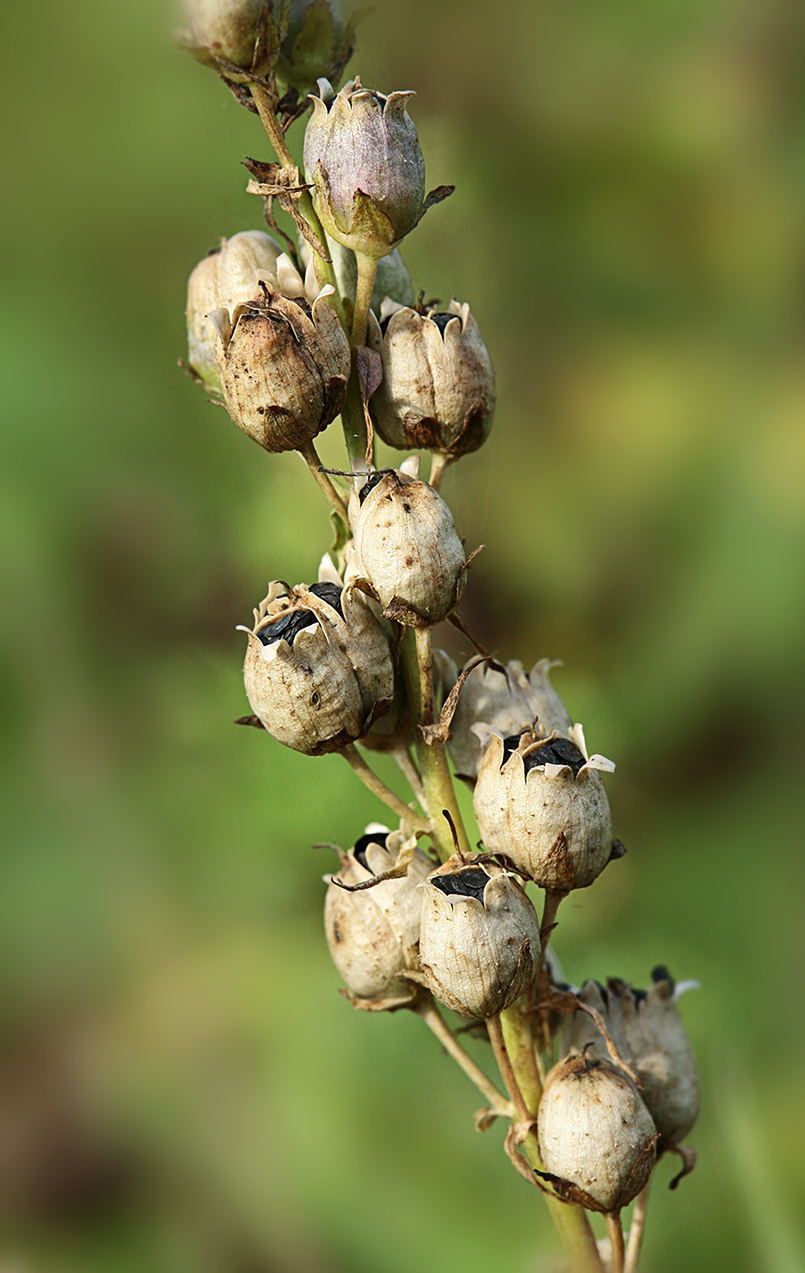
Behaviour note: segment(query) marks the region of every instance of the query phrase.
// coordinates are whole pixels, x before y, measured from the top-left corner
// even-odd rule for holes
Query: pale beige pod
[[[586,982],[579,997],[600,1011],[607,1028],[623,1058],[638,1075],[643,1099],[652,1115],[664,1147],[678,1146],[693,1126],[700,1111],[700,1081],[696,1060],[677,1006],[681,994],[696,985],[695,981],[676,984],[665,967],[659,966],[652,971],[653,986],[647,991],[637,990],[621,979],[609,979],[605,988],[592,981]],[[593,1021],[582,1011],[571,1016],[563,1038],[568,1047],[581,1048],[590,1043],[598,1056],[604,1055],[605,1043]]]
[[[350,495],[349,516],[354,535],[355,569],[367,582],[382,605],[386,617],[413,627],[427,627],[444,619],[454,608],[464,588],[466,562],[463,546],[457,534],[449,507],[431,486],[401,471],[383,470],[373,474],[358,493]]]
[[[459,776],[469,781],[476,780],[484,750],[476,728],[481,723],[504,739],[536,725],[543,736],[555,731],[566,737],[573,723],[559,695],[550,683],[549,673],[553,663],[543,658],[526,674],[520,661],[512,660],[502,669],[484,663],[473,669],[462,686],[451,725],[450,754]]]
[[[496,398],[494,373],[489,355],[469,306],[452,300],[447,311],[402,306],[386,299],[381,310],[381,321],[370,315],[367,343],[382,357],[383,379],[368,403],[374,426],[385,442],[400,449],[424,448],[439,451],[454,459],[480,448],[491,428]]]
[[[550,734],[547,739],[531,731],[505,739],[494,733],[485,750],[474,793],[475,813],[486,849],[504,855],[518,871],[545,888],[561,893],[590,885],[605,867],[612,854],[611,816],[598,770],[613,771],[613,763],[600,756],[588,756],[581,725],[571,727],[568,739]]]
[[[347,743],[358,740],[389,707],[394,691],[394,676],[389,645],[383,629],[360,592],[350,583],[343,588],[331,583],[297,586],[288,592],[284,583],[271,584],[268,595],[255,611],[255,628],[247,630],[248,644],[244,667],[244,684],[252,710],[272,736],[293,749],[313,755],[341,750]]]
[[[410,1001],[417,994],[415,985],[400,974],[419,968],[418,949],[423,890],[419,887],[433,867],[433,862],[417,848],[403,878],[386,880],[370,888],[350,893],[332,882],[333,876],[327,877],[329,885],[325,902],[325,928],[331,956],[353,999],[357,1006],[396,1007]],[[393,868],[404,842],[401,833],[373,823],[347,854],[339,852],[340,862],[338,877],[346,885],[361,884]]]
[[[454,857],[429,876],[425,885],[420,944],[420,964],[430,990],[442,1003],[463,1016],[479,1018],[492,1017],[523,994],[533,982],[540,950],[540,924],[532,903],[520,885],[500,867],[490,863],[471,864]]]
[[[221,375],[217,356],[218,334],[208,315],[221,307],[231,313],[239,304],[248,302],[258,294],[260,278],[275,273],[282,250],[268,234],[260,231],[244,231],[227,239],[223,238],[218,249],[210,253],[195,267],[189,279],[186,312],[188,339],[188,366],[212,390],[222,394]]]
[[[569,1056],[548,1073],[538,1113],[540,1155],[546,1171],[572,1187],[561,1191],[572,1201],[604,1213],[616,1213],[631,1202],[648,1181],[655,1162],[657,1134],[652,1118],[633,1082],[608,1060],[600,1060],[586,1054]]]

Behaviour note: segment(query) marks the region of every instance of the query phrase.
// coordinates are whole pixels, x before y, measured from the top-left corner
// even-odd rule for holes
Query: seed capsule
[[[184,0],[194,53],[206,53],[211,59],[221,59],[230,64],[259,76],[265,76],[275,64],[288,27],[290,0]]]
[[[386,302],[381,313],[385,320],[381,325],[372,315],[369,327],[369,343],[382,358],[383,380],[369,401],[374,427],[387,444],[402,449],[423,448],[436,450],[453,459],[478,449],[488,435],[496,399],[494,374],[489,355],[468,305],[453,300],[445,313],[432,308],[424,312]]]
[[[547,1077],[538,1114],[538,1132],[541,1158],[547,1172],[570,1185],[570,1189],[557,1188],[567,1198],[595,1211],[616,1213],[629,1203],[647,1183],[655,1162],[657,1133],[650,1115],[633,1082],[609,1061],[595,1059],[585,1055],[572,1055],[551,1069]]]
[[[325,904],[325,926],[330,953],[354,1000],[369,1001],[356,1006],[396,1007],[410,1001],[416,993],[413,983],[401,977],[402,972],[419,969],[418,948],[423,897],[423,890],[419,887],[433,867],[431,860],[420,850],[416,850],[403,878],[386,880],[373,887],[354,892],[345,891],[327,877],[329,884]],[[392,868],[404,843],[401,833],[373,823],[347,854],[339,853],[341,864],[337,877],[346,885],[362,884]]]
[[[586,982],[579,997],[600,1012],[620,1054],[636,1073],[640,1082],[642,1097],[651,1114],[665,1147],[678,1146],[693,1127],[700,1109],[700,1083],[695,1057],[677,1007],[679,996],[694,983],[676,986],[666,968],[658,967],[652,972],[653,986],[647,991],[635,990],[622,979],[610,979],[604,987],[593,981]],[[598,1058],[604,1055],[605,1043],[595,1024],[587,1014],[577,1011],[570,1020],[563,1037],[566,1047],[580,1050],[587,1046]]]
[[[533,980],[540,951],[539,921],[530,899],[516,881],[495,864],[473,865],[454,857],[427,878],[420,943],[420,962],[431,992],[445,1005],[463,1016],[481,1018],[491,1017],[512,1003],[529,988]]]
[[[408,626],[426,627],[445,618],[456,605],[465,585],[465,556],[448,506],[437,492],[426,483],[394,470],[382,470],[372,475],[358,494],[350,497],[349,514],[354,536],[356,570],[367,580],[384,609],[385,616]]]
[[[325,78],[336,86],[354,50],[354,18],[345,27],[340,0],[292,0],[287,33],[283,40],[277,65],[277,76],[298,90],[300,94],[307,94],[315,87],[319,79]]]
[[[566,737],[572,725],[572,721],[560,697],[550,683],[549,670],[553,666],[546,658],[536,663],[527,676],[520,661],[510,661],[503,670],[485,664],[477,667],[470,673],[461,689],[451,727],[450,753],[459,776],[471,781],[477,777],[484,749],[475,728],[481,724],[504,738],[521,734],[536,723],[543,735],[556,731]]]
[[[422,215],[425,189],[425,169],[416,129],[406,109],[411,92],[395,92],[389,95],[365,89],[357,78],[334,96],[326,79],[320,82],[321,95],[312,98],[313,112],[304,137],[304,167],[313,186],[314,207],[328,234],[348,248],[367,256],[380,258],[390,252],[417,223]]]
[[[516,869],[545,888],[562,893],[590,885],[610,859],[612,847],[609,805],[597,770],[612,771],[615,765],[600,756],[588,757],[581,725],[574,725],[568,738],[552,735],[541,737],[530,730],[504,739],[494,733],[485,750],[474,794],[475,814],[486,848],[504,855]]]
[[[244,667],[244,683],[251,708],[271,735],[293,749],[313,756],[337,750],[362,736],[389,707],[394,687],[393,669],[387,637],[364,597],[355,587],[321,583],[286,590],[286,585],[275,582],[255,613],[255,628],[247,631],[248,645]]]
[[[239,304],[246,303],[258,294],[260,279],[275,273],[282,250],[269,235],[259,231],[246,231],[221,240],[221,246],[204,258],[192,272],[189,282],[186,314],[188,335],[188,363],[193,372],[212,390],[222,394],[221,377],[217,355],[218,333],[207,315],[220,308],[232,313]]]

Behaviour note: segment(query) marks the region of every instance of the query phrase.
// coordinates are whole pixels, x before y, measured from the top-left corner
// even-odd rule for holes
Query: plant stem
[[[568,894],[545,888],[545,899],[540,927],[540,941],[541,947],[537,970],[537,976],[544,962],[547,948],[550,941],[551,934],[556,922],[556,917],[560,903]]]
[[[487,1019],[486,1023],[489,1036],[500,1072],[518,1115],[519,1120],[524,1123],[528,1123],[533,1117],[529,1110],[515,1074],[506,1046],[502,1027],[500,1013]]]
[[[439,451],[432,451],[431,466],[429,476],[429,483],[432,488],[438,491],[445,471],[447,467],[451,462],[452,458]]]
[[[424,834],[431,834],[430,823],[407,805],[378,778],[366,763],[353,744],[348,744],[340,753],[347,761],[358,776],[370,790],[415,831]]]
[[[354,359],[347,391],[347,398],[341,414],[341,421],[347,450],[353,470],[365,471],[368,440],[360,382]]]
[[[500,1025],[507,1058],[527,1113],[526,1122],[533,1122],[536,1118],[542,1094],[542,1086],[536,1066],[530,1017],[516,1004],[500,1012]],[[551,1193],[544,1192],[543,1196],[563,1246],[571,1273],[604,1273],[603,1266],[587,1215],[581,1207],[562,1202]],[[531,1127],[521,1145],[532,1167],[538,1170],[544,1170],[540,1156],[538,1139],[535,1129]]]
[[[466,1052],[442,1018],[432,999],[428,997],[418,1002],[414,1009],[439,1040],[447,1052],[458,1064],[482,1094],[495,1112],[504,1117],[513,1117],[514,1110],[504,1096]]]
[[[468,856],[472,852],[458,806],[443,743],[427,744],[418,727],[416,733],[416,746],[434,845],[441,861],[446,861],[455,853],[452,831],[443,811],[448,810],[455,826],[459,850]],[[430,629],[413,630],[407,627],[402,644],[402,666],[409,703],[417,724],[432,723],[433,699],[430,642]],[[423,682],[424,686],[425,710],[430,712],[430,721],[423,716]]]
[[[605,1214],[605,1221],[611,1246],[611,1273],[624,1273],[624,1240],[620,1212]]]
[[[427,807],[426,800],[419,772],[411,757],[406,744],[401,745],[390,752],[424,811]]]
[[[635,1200],[630,1227],[624,1267],[624,1273],[637,1273],[640,1253],[644,1234],[651,1181],[649,1180]]]
[[[298,448],[299,453],[306,462],[311,473],[336,513],[347,526],[349,525],[346,505],[327,474],[321,471],[321,461],[313,443],[310,442],[303,447]]]
[[[378,262],[377,258],[371,257],[356,251],[357,273],[355,305],[353,319],[351,341],[353,348],[365,346],[367,327]]]

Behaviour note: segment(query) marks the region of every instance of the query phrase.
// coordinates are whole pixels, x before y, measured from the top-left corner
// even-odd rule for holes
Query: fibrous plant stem
[[[433,451],[429,476],[429,483],[434,490],[439,490],[444,473],[451,461],[451,457],[439,451]]]
[[[352,327],[351,342],[353,348],[359,348],[365,345],[368,319],[378,263],[377,258],[372,257],[356,252],[357,272],[356,293]]]
[[[307,464],[314,478],[334,510],[344,523],[348,526],[347,506],[328,476],[322,469],[320,458],[313,443],[310,442],[303,447],[298,448],[300,454]]]
[[[347,761],[358,776],[371,791],[416,832],[427,834],[432,833],[429,821],[410,808],[389,788],[384,784],[370,768],[353,744],[349,744],[339,752]]]
[[[442,1018],[431,997],[427,997],[419,1001],[414,1009],[439,1040],[445,1049],[488,1101],[493,1111],[501,1116],[512,1118],[514,1110],[504,1096],[466,1052]]]
[[[651,1181],[650,1179],[635,1200],[632,1214],[624,1265],[624,1273],[637,1273],[640,1253],[644,1234]]]
[[[430,629],[417,629],[407,628],[402,643],[402,665],[409,705],[417,723],[416,738],[417,754],[428,811],[431,821],[431,835],[440,860],[447,861],[456,850],[450,824],[443,814],[446,809],[453,822],[460,852],[470,856],[471,850],[459,809],[449,769],[444,745],[438,742],[427,744],[418,726],[433,723],[433,699],[431,643]]]
[[[605,1214],[605,1220],[611,1247],[611,1273],[624,1273],[624,1240],[620,1212]]]
[[[530,1017],[516,1004],[500,1012],[500,1026],[507,1058],[526,1110],[525,1123],[535,1124],[543,1087],[534,1061],[534,1045]],[[589,1220],[581,1207],[563,1202],[549,1192],[544,1192],[543,1196],[563,1246],[571,1273],[604,1273],[604,1269]],[[535,1126],[531,1126],[524,1137],[521,1147],[531,1166],[540,1172],[543,1168]]]

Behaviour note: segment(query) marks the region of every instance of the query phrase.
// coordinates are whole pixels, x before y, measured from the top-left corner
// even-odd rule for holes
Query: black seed
[[[315,619],[313,612],[307,609],[295,609],[282,614],[275,620],[255,633],[263,645],[268,646],[284,638],[292,647],[296,637],[300,631],[314,623]],[[341,587],[331,583],[313,583],[308,590],[329,605],[343,618],[341,603]]]
[[[586,762],[582,753],[576,745],[566,738],[559,737],[523,757],[525,774],[536,767],[547,763],[569,765],[575,776]],[[502,765],[518,747],[521,736],[515,735],[504,738],[504,750]]]
[[[353,854],[356,860],[367,870],[371,870],[366,857],[366,852],[370,844],[378,844],[383,848],[385,845],[385,833],[377,833],[375,834],[366,834],[359,839],[354,846],[353,850]]]
[[[483,902],[484,891],[490,877],[485,871],[479,868],[470,867],[453,874],[447,874],[433,877],[430,882],[446,895],[451,895],[473,897]]]
[[[370,493],[391,470],[385,469],[371,474],[359,492],[359,502],[362,504]]]
[[[309,590],[315,595],[336,610],[340,617],[344,618],[341,602],[342,587],[333,583],[325,582],[323,583],[315,583],[311,585]]]
[[[669,981],[673,990],[675,984],[674,980],[666,966],[662,965],[658,965],[652,970],[651,975],[652,983],[657,984],[663,981]]]
[[[454,314],[444,312],[440,312],[435,314],[430,315],[430,319],[437,325],[443,337],[446,326],[452,319],[458,317]]]

